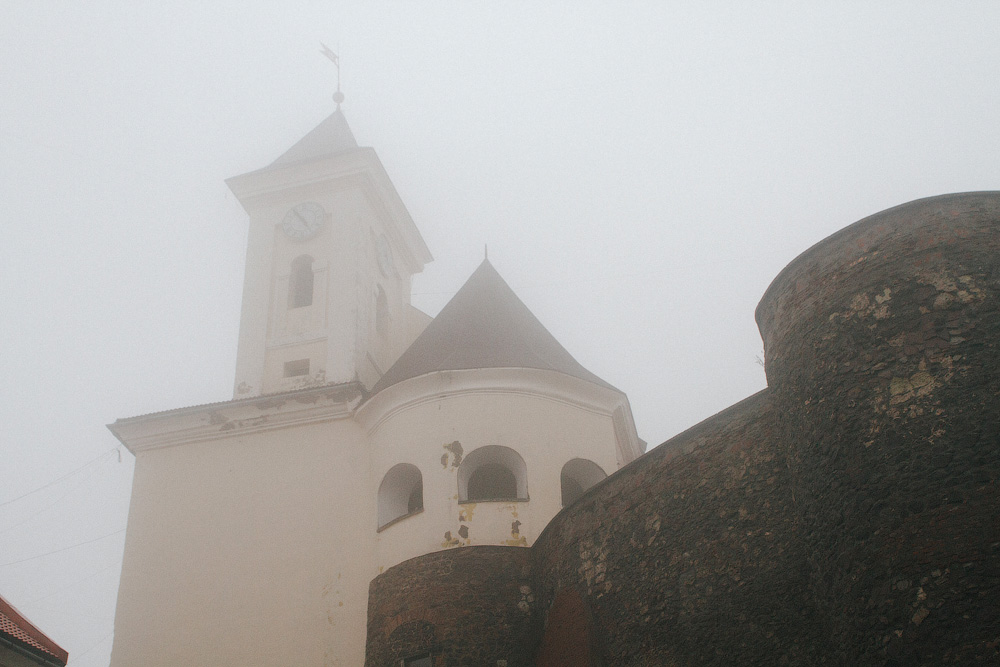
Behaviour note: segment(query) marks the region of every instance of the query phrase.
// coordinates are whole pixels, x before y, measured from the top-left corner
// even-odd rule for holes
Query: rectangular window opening
[[[284,363],[284,378],[309,375],[310,365],[309,359],[303,359],[299,360],[289,361]]]

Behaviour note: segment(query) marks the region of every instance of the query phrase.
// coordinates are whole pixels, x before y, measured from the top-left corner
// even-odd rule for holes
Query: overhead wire
[[[94,464],[98,461],[112,454],[117,453],[120,461],[120,449],[116,446],[91,460],[70,472],[67,473],[56,479],[14,498],[0,502],[0,508],[27,497],[56,484],[63,481]]]
[[[0,563],[0,567],[8,566],[26,562],[72,549],[99,541],[125,532],[126,528],[123,528],[116,531],[89,540],[37,555],[21,559],[4,563]]]
[[[78,663],[80,659],[105,642],[114,632],[114,627],[109,632],[102,637],[99,641],[81,653],[73,655],[74,663]]]
[[[70,488],[56,499],[44,507],[27,516],[18,522],[0,529],[0,535],[29,522],[56,505],[79,489],[101,469],[97,467],[85,476],[75,485]]]
[[[119,559],[109,565],[105,566],[90,574],[76,580],[40,597],[21,603],[20,606],[25,607],[30,607],[36,604],[74,587],[122,564],[122,559]]]

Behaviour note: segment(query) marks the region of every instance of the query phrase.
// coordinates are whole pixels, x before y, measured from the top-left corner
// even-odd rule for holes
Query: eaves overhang
[[[351,417],[365,395],[361,383],[351,382],[218,403],[189,407],[117,420],[107,426],[129,451],[135,454],[142,451],[215,440],[222,438],[335,420]]]
[[[627,396],[619,390],[556,371],[531,368],[511,368],[507,367],[440,371],[428,373],[394,384],[371,396],[359,406],[354,418],[370,436],[395,415],[431,402],[462,395],[511,394],[533,396],[570,405],[582,410],[607,417],[612,420],[621,464],[629,463],[643,453],[643,441],[638,437]]]
[[[64,667],[68,662],[68,652],[57,644],[31,622],[7,600],[0,596],[0,654],[6,649],[34,663],[50,667]],[[4,655],[0,655],[0,664],[7,665]]]

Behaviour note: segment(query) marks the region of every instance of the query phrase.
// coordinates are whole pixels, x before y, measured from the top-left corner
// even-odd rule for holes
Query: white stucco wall
[[[372,559],[374,508],[368,500],[368,459],[364,435],[349,417],[202,440],[194,443],[138,451],[116,620],[113,667],[197,665],[267,666],[295,664],[356,666],[363,663],[368,581]]]
[[[469,545],[530,545],[561,506],[561,469],[571,458],[588,458],[609,474],[619,467],[612,411],[624,401],[624,395],[554,372],[525,369],[483,369],[479,370],[440,372],[406,381],[382,391],[359,410],[359,419],[371,438],[371,496],[374,503],[382,478],[396,463],[409,463],[418,467],[423,477],[423,510],[380,530],[376,539],[373,575],[409,558],[440,549]],[[526,464],[528,501],[460,503],[455,441],[461,444],[462,460],[479,448],[494,445],[514,449]],[[520,521],[516,535],[511,527],[514,521]]]

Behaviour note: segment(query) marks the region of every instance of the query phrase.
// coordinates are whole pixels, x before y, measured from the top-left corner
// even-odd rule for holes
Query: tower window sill
[[[515,503],[528,502],[530,498],[524,497],[526,498],[489,498],[479,499],[459,500],[460,505],[466,504],[487,503]]]
[[[420,509],[413,511],[395,518],[389,521],[381,526],[377,528],[377,533],[380,533],[386,529],[406,519],[419,514],[425,510],[421,507]]]

